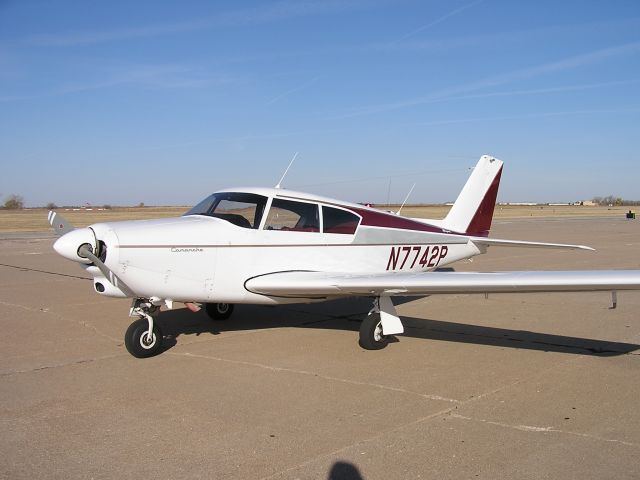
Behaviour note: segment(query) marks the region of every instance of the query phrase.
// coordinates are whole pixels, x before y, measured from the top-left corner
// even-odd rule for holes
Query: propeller
[[[100,250],[104,250],[107,246],[96,238],[94,230],[90,227],[74,229],[72,225],[60,215],[53,211],[49,211],[48,220],[55,232],[60,237],[54,244],[54,249],[62,256],[71,260],[82,263],[95,265],[109,282],[120,290],[121,292],[130,297],[138,296],[111,270],[106,265],[100,258],[101,254]]]
[[[61,236],[75,229],[69,222],[56,212],[51,209],[48,213],[48,221],[53,228],[55,233],[59,236]]]
[[[129,297],[136,297],[137,295],[111,270],[93,253],[92,245],[84,243],[78,249],[78,256],[89,259],[115,287],[119,288],[123,293]]]

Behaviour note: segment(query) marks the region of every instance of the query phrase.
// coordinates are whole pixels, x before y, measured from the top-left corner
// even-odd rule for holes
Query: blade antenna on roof
[[[409,191],[402,204],[398,211],[397,210],[396,215],[399,215],[402,209],[406,203],[410,196],[412,192],[416,185],[416,183],[414,183]]]
[[[284,179],[290,168],[294,162],[299,152],[295,152],[295,153],[288,166],[286,169],[277,185],[274,187],[277,189],[281,188],[281,185]]]

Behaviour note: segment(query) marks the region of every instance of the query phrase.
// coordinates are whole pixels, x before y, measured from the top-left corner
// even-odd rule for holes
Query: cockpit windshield
[[[258,229],[263,215],[267,199],[268,198],[261,195],[237,192],[223,192],[213,194],[203,200],[184,214],[184,216],[193,215],[205,215],[220,218],[240,227]]]

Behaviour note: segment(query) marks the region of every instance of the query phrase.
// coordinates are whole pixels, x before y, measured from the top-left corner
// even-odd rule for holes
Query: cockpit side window
[[[349,234],[354,234],[358,226],[360,219],[358,216],[350,212],[340,209],[324,206],[322,207],[323,217],[323,232],[326,233]]]
[[[183,216],[194,215],[206,215],[212,208],[216,200],[216,194],[212,194],[201,201],[193,207],[183,214]]]
[[[265,230],[272,230],[304,232],[319,232],[319,208],[317,204],[299,202],[274,198],[265,223]]]
[[[240,227],[257,229],[263,216],[267,198],[263,196],[255,194],[236,192],[224,192],[211,195],[188,211],[183,215],[206,215],[222,219]]]

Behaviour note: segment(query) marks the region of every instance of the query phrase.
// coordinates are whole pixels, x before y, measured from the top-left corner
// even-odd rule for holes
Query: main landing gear
[[[388,337],[383,333],[381,317],[379,313],[370,313],[363,321],[360,327],[359,338],[359,345],[366,350],[377,350],[385,348],[388,343]]]
[[[359,333],[359,345],[366,350],[379,350],[384,348],[388,345],[390,335],[403,333],[404,329],[393,304],[390,297],[384,296],[375,298],[373,307],[366,318],[362,322]]]
[[[229,318],[232,314],[234,309],[234,305],[226,303],[207,303],[205,307],[206,312],[209,317],[213,320],[225,320]]]
[[[155,305],[150,301],[145,299],[136,299],[133,304],[130,311],[130,316],[138,316],[139,318],[130,325],[125,334],[125,347],[130,354],[137,358],[145,358],[157,355],[161,352],[163,335],[158,325],[154,320],[154,316],[158,314],[161,306]]]

